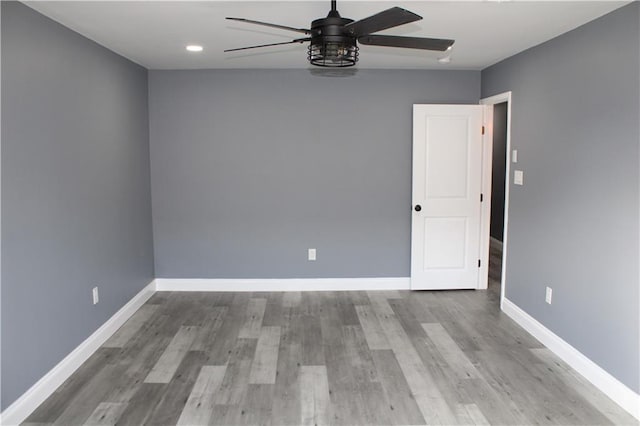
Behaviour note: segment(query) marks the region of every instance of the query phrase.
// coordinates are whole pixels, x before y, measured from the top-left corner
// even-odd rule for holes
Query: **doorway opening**
[[[505,295],[506,287],[506,269],[508,226],[508,214],[511,152],[511,92],[507,92],[481,100],[480,104],[493,106],[492,137],[493,141],[492,156],[492,178],[489,261],[488,276],[488,291],[499,293],[501,309]]]

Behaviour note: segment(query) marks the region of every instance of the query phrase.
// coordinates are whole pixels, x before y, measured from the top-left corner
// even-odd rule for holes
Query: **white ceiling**
[[[306,58],[306,43],[229,53],[223,53],[223,49],[286,41],[305,36],[298,33],[224,20],[226,16],[241,17],[296,27],[309,28],[311,20],[326,16],[330,8],[330,1],[234,1],[48,1],[26,2],[29,6],[83,35],[149,69],[248,68],[309,68]],[[380,32],[386,34],[409,36],[452,38],[456,40],[448,65],[436,61],[443,54],[418,50],[370,46],[360,46],[359,68],[408,69],[482,69],[512,55],[566,32],[622,6],[629,1],[434,1],[390,1],[371,0],[367,1],[338,1],[338,9],[342,16],[357,20],[394,6],[399,6],[423,16],[424,20]],[[186,44],[202,44],[205,50],[198,54],[185,51]]]

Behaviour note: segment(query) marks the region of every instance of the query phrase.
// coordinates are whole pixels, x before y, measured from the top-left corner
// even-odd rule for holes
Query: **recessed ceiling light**
[[[187,51],[194,52],[201,52],[203,49],[203,47],[199,45],[187,45],[186,48]]]
[[[450,56],[446,56],[444,57],[438,58],[438,62],[443,64],[447,64],[451,62],[451,58]]]

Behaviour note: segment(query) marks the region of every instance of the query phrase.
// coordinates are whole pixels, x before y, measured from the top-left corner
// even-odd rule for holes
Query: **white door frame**
[[[507,102],[506,156],[505,179],[505,193],[504,216],[503,239],[501,282],[500,307],[502,311],[507,282],[506,277],[506,271],[508,247],[508,228],[509,206],[511,159],[512,150],[511,147],[511,122],[512,100],[512,92],[510,91],[481,99],[479,104],[493,106],[500,103]],[[491,179],[491,168],[488,172],[489,183]],[[487,177],[483,170],[483,179]],[[486,272],[488,282],[488,268]],[[491,150],[488,155],[492,155]],[[490,199],[488,203],[490,207]],[[492,129],[492,122],[490,126]]]
[[[481,204],[480,251],[479,256],[481,260],[479,270],[478,289],[486,290],[488,288],[490,233],[491,204],[492,182],[492,170],[493,132],[492,124],[493,122],[493,106],[486,106],[483,110],[482,165],[482,175],[481,192],[483,199]]]

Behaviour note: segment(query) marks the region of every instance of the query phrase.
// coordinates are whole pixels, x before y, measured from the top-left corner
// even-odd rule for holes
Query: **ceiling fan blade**
[[[309,29],[297,28],[276,24],[258,21],[242,18],[226,17],[227,20],[232,20],[242,22],[270,27],[275,28],[292,31],[298,32],[306,34],[310,34],[311,32]]]
[[[394,27],[416,21],[421,20],[422,17],[414,13],[399,7],[394,7],[374,15],[345,25],[345,29],[349,31],[349,33],[356,37],[367,35],[375,32]]]
[[[230,49],[224,50],[224,52],[230,52],[244,50],[273,46],[291,44],[297,43],[301,43],[312,40],[310,39],[312,38],[302,38],[298,39],[295,39],[291,41],[287,42],[283,42],[275,43],[260,45],[246,47]]]
[[[372,45],[394,47],[440,51],[445,51],[453,45],[455,41],[448,39],[423,38],[415,37],[391,36],[383,35],[366,35],[358,38],[358,42],[365,45]]]

